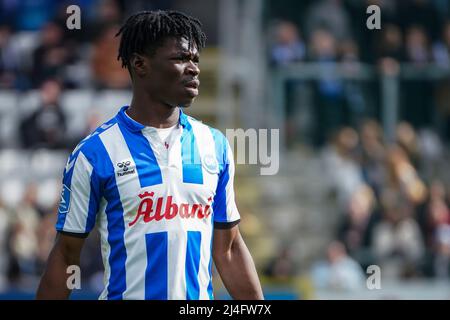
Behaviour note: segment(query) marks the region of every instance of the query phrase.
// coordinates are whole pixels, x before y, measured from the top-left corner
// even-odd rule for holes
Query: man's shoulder
[[[87,136],[81,140],[72,152],[71,157],[76,157],[81,151],[87,158],[91,158],[94,154],[98,153],[99,148],[100,140],[98,139],[100,135],[108,130],[113,127],[113,125],[117,123],[116,119],[112,118],[98,127],[91,133]]]
[[[225,135],[218,129],[203,122],[202,121],[191,116],[187,116],[187,117],[189,121],[192,125],[196,126],[202,130],[204,130],[210,132],[213,136],[214,140],[221,139],[219,140],[223,140],[225,137]]]
[[[224,163],[228,161],[228,141],[226,137],[221,130],[204,123],[192,117],[188,117],[190,122],[193,127],[197,127],[197,135],[201,136],[200,140],[207,143],[209,148],[214,148],[220,163]],[[214,143],[210,144],[210,139],[203,139],[203,136],[211,136]]]

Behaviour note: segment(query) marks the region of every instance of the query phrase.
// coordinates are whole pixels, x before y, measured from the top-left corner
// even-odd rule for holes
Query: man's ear
[[[138,77],[142,77],[146,75],[148,71],[148,67],[149,67],[148,63],[144,56],[140,55],[141,54],[134,53],[130,61],[131,67],[133,71]]]

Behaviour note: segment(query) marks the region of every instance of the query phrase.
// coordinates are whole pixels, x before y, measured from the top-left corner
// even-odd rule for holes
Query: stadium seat
[[[3,90],[5,91],[0,91],[0,146],[4,148],[8,148],[17,146],[17,125],[18,121],[17,94],[12,91]]]
[[[93,107],[98,110],[102,118],[102,122],[103,122],[115,116],[115,115],[122,106],[131,104],[132,92],[127,90],[105,90],[99,92],[96,96],[94,100]]]
[[[92,108],[93,100],[93,94],[91,90],[71,90],[64,92],[61,98],[61,106],[68,120],[67,123],[67,132],[68,138],[74,139],[80,137],[83,133],[86,127],[86,123],[87,115]]]
[[[0,186],[0,198],[2,202],[6,207],[11,208],[16,208],[19,204],[23,198],[25,190],[25,186],[24,181],[20,179],[15,178],[6,180]]]
[[[50,178],[39,182],[38,186],[37,195],[37,202],[39,206],[47,210],[52,208],[60,198],[61,188],[61,183],[59,179],[54,178]]]
[[[25,151],[23,151],[12,149],[5,149],[0,151],[0,175],[3,177],[7,177],[6,182],[13,177],[15,178],[19,178],[27,176],[27,170],[28,163]]]
[[[12,36],[11,42],[16,48],[15,52],[20,52],[20,56],[19,60],[21,61],[22,67],[28,68],[32,66],[32,55],[34,51],[40,43],[40,36],[39,32],[18,32]]]
[[[40,181],[51,178],[58,178],[62,177],[63,170],[67,160],[68,153],[63,151],[57,151],[51,150],[41,149],[30,153],[29,158],[29,169],[32,180],[33,179],[36,181]]]
[[[38,90],[31,90],[24,94],[21,94],[18,98],[17,104],[19,113],[19,119],[23,119],[23,118],[28,116],[29,115],[34,111],[38,109],[41,99],[40,94]]]

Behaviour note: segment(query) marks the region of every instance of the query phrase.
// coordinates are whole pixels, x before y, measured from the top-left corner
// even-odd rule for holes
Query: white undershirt
[[[161,141],[166,142],[171,133],[177,128],[178,124],[175,124],[174,126],[167,128],[155,128],[155,129],[159,136],[161,140]]]
[[[160,128],[150,127],[153,128],[158,134],[158,135],[162,142],[167,142],[167,140],[170,135],[178,126],[178,124],[175,124],[174,126],[166,128]],[[125,115],[130,119],[134,121],[136,120],[132,119],[125,111]]]

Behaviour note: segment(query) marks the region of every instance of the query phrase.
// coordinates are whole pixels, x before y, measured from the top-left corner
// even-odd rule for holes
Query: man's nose
[[[198,76],[200,74],[200,70],[198,66],[192,61],[190,61],[187,67],[187,73],[194,76]]]

